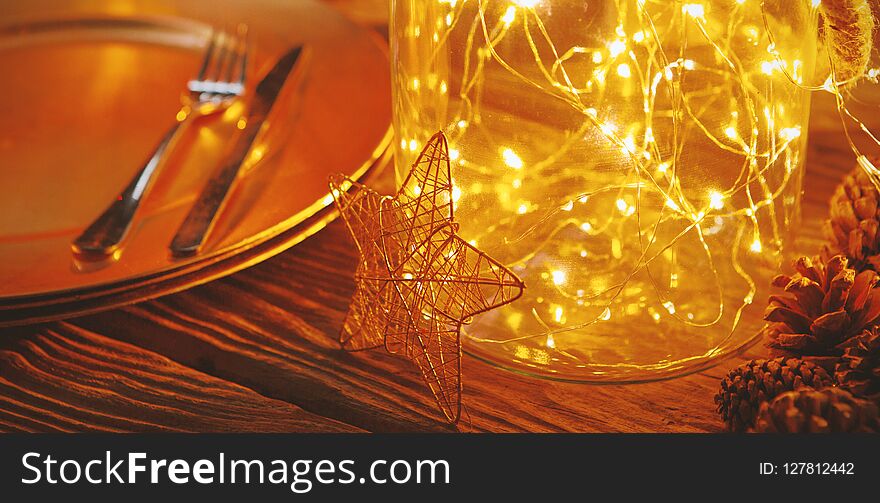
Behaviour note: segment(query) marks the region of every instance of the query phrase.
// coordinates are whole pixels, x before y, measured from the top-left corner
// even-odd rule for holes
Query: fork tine
[[[238,80],[239,85],[244,86],[246,81],[248,60],[249,54],[249,47],[248,42],[246,37],[240,65],[240,76]]]
[[[198,77],[188,83],[189,91],[199,93],[199,100],[214,101],[242,94],[245,82],[248,55],[247,26],[240,24],[235,35],[226,30],[213,31]]]
[[[216,46],[218,34],[212,26],[211,33],[209,42],[204,56],[202,62],[196,81],[202,81],[208,68],[213,56]]]
[[[204,79],[209,82],[218,82],[222,77],[224,67],[229,51],[229,35],[225,30],[220,33],[218,40],[219,51],[215,51],[215,53],[211,67],[210,76]]]
[[[235,41],[233,37],[229,32],[224,30],[223,33],[223,48],[217,59],[217,66],[214,71],[214,82],[222,82],[225,78],[224,76],[230,66],[232,66],[235,55]]]
[[[247,25],[242,24],[238,26],[237,35],[235,60],[237,64],[231,62],[227,72],[226,81],[230,83],[236,83],[240,85],[244,83],[248,52],[248,29]]]

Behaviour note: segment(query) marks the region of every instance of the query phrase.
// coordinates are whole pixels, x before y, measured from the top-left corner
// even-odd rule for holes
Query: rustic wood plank
[[[295,431],[357,432],[356,428],[307,413],[288,403],[263,397],[248,389],[181,366],[160,355],[94,333],[66,323],[58,323],[48,327],[4,333],[0,343],[0,430],[15,431]]]
[[[302,259],[322,243],[332,246],[339,242],[342,229],[328,230],[291,260],[279,260],[259,266],[246,276],[238,275],[187,293],[78,320],[78,324],[93,329],[112,330],[113,336],[171,357],[185,365],[255,389],[265,396],[292,402],[313,413],[375,431],[447,430],[417,372],[403,359],[378,350],[353,354],[342,353],[331,336],[339,327],[351,289],[350,280],[341,270],[321,270],[327,266]],[[480,431],[706,431],[718,427],[711,414],[694,416],[691,411],[710,407],[713,385],[707,377],[703,386],[685,380],[639,386],[612,386],[594,387],[535,380],[497,370],[473,359],[465,358],[466,385],[464,398],[470,415],[465,428]],[[229,311],[228,299],[235,299],[235,311]],[[321,284],[334,287],[315,290]]]
[[[0,333],[0,428],[44,431],[109,429],[131,431],[171,429],[248,431],[359,428],[371,431],[449,431],[415,369],[405,359],[376,350],[354,354],[342,353],[335,342],[353,287],[352,274],[356,260],[345,230],[338,222],[288,252],[228,278],[169,297],[67,322]],[[705,432],[721,430],[712,402],[719,376],[742,359],[763,355],[763,348],[756,346],[745,355],[695,375],[659,383],[624,386],[591,386],[536,380],[498,370],[472,358],[464,357],[466,415],[460,429],[470,431]],[[853,158],[844,141],[830,96],[817,95],[812,118],[803,222],[795,244],[804,253],[815,253],[821,240],[821,222],[827,213],[827,200],[842,175],[853,167]],[[226,392],[215,397],[182,398],[181,389],[201,380]]]

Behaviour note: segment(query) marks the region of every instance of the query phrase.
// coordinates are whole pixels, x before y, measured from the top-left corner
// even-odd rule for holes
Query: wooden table
[[[296,432],[398,431],[456,431],[444,423],[417,370],[403,358],[378,351],[350,354],[340,351],[335,340],[353,291],[352,275],[356,261],[345,228],[338,221],[296,247],[247,270],[182,293],[78,319],[0,331],[0,431],[273,431]],[[742,361],[765,353],[760,344],[738,359],[725,361],[708,371],[671,381],[627,386],[591,386],[537,380],[501,371],[468,356],[463,359],[465,413],[459,431],[696,432],[722,431],[712,400],[724,371]],[[815,96],[810,128],[802,230],[795,246],[810,253],[818,248],[828,198],[843,174],[854,166],[854,158],[847,145],[829,94]],[[366,8],[360,17],[369,21],[375,13]],[[350,0],[335,0],[340,5],[361,5]]]

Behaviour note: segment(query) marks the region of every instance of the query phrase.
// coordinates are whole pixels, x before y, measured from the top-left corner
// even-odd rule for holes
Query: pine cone
[[[829,242],[823,249],[823,255],[829,257],[838,254],[842,254],[848,257],[851,267],[859,271],[869,268],[880,272],[880,221],[880,194],[867,173],[858,165],[838,186],[830,202],[830,219],[825,222],[824,231]],[[880,166],[880,158],[871,161]]]
[[[763,330],[768,346],[787,356],[804,357],[839,357],[843,351],[840,345],[876,322],[880,316],[880,290],[873,289],[878,279],[877,273],[872,270],[866,270],[859,273],[847,266],[847,259],[840,254],[825,261],[819,260],[815,263],[807,257],[802,257],[795,262],[797,272],[794,276],[780,275],[773,279],[773,286],[784,288],[784,294],[771,296],[763,318],[769,322]]]
[[[761,404],[784,392],[799,389],[805,386],[816,388],[832,385],[832,378],[823,368],[811,363],[792,358],[780,357],[769,360],[753,360],[730,371],[728,375],[722,379],[720,391],[715,397],[717,409],[730,431],[743,431],[753,426],[756,414]]]
[[[880,405],[880,328],[876,326],[851,339],[846,343],[841,361],[835,369],[835,376],[840,386],[856,396],[867,398]]]
[[[856,398],[848,392],[838,388],[831,387],[820,390],[805,388],[780,394],[770,402],[766,402],[761,405],[755,425],[755,431],[769,433],[815,433],[846,432],[880,432],[880,423],[877,405],[867,400]]]

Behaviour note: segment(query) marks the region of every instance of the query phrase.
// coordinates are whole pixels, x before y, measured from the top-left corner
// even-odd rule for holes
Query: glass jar
[[[502,367],[533,375],[569,381],[632,382],[665,378],[698,370],[756,340],[771,277],[778,268],[792,228],[798,221],[810,95],[803,82],[811,78],[817,51],[817,0],[392,0],[391,40],[397,176],[401,181],[424,142],[440,128],[448,135],[460,235],[514,270],[526,284],[525,294],[515,303],[481,315],[463,330],[464,351]]]

